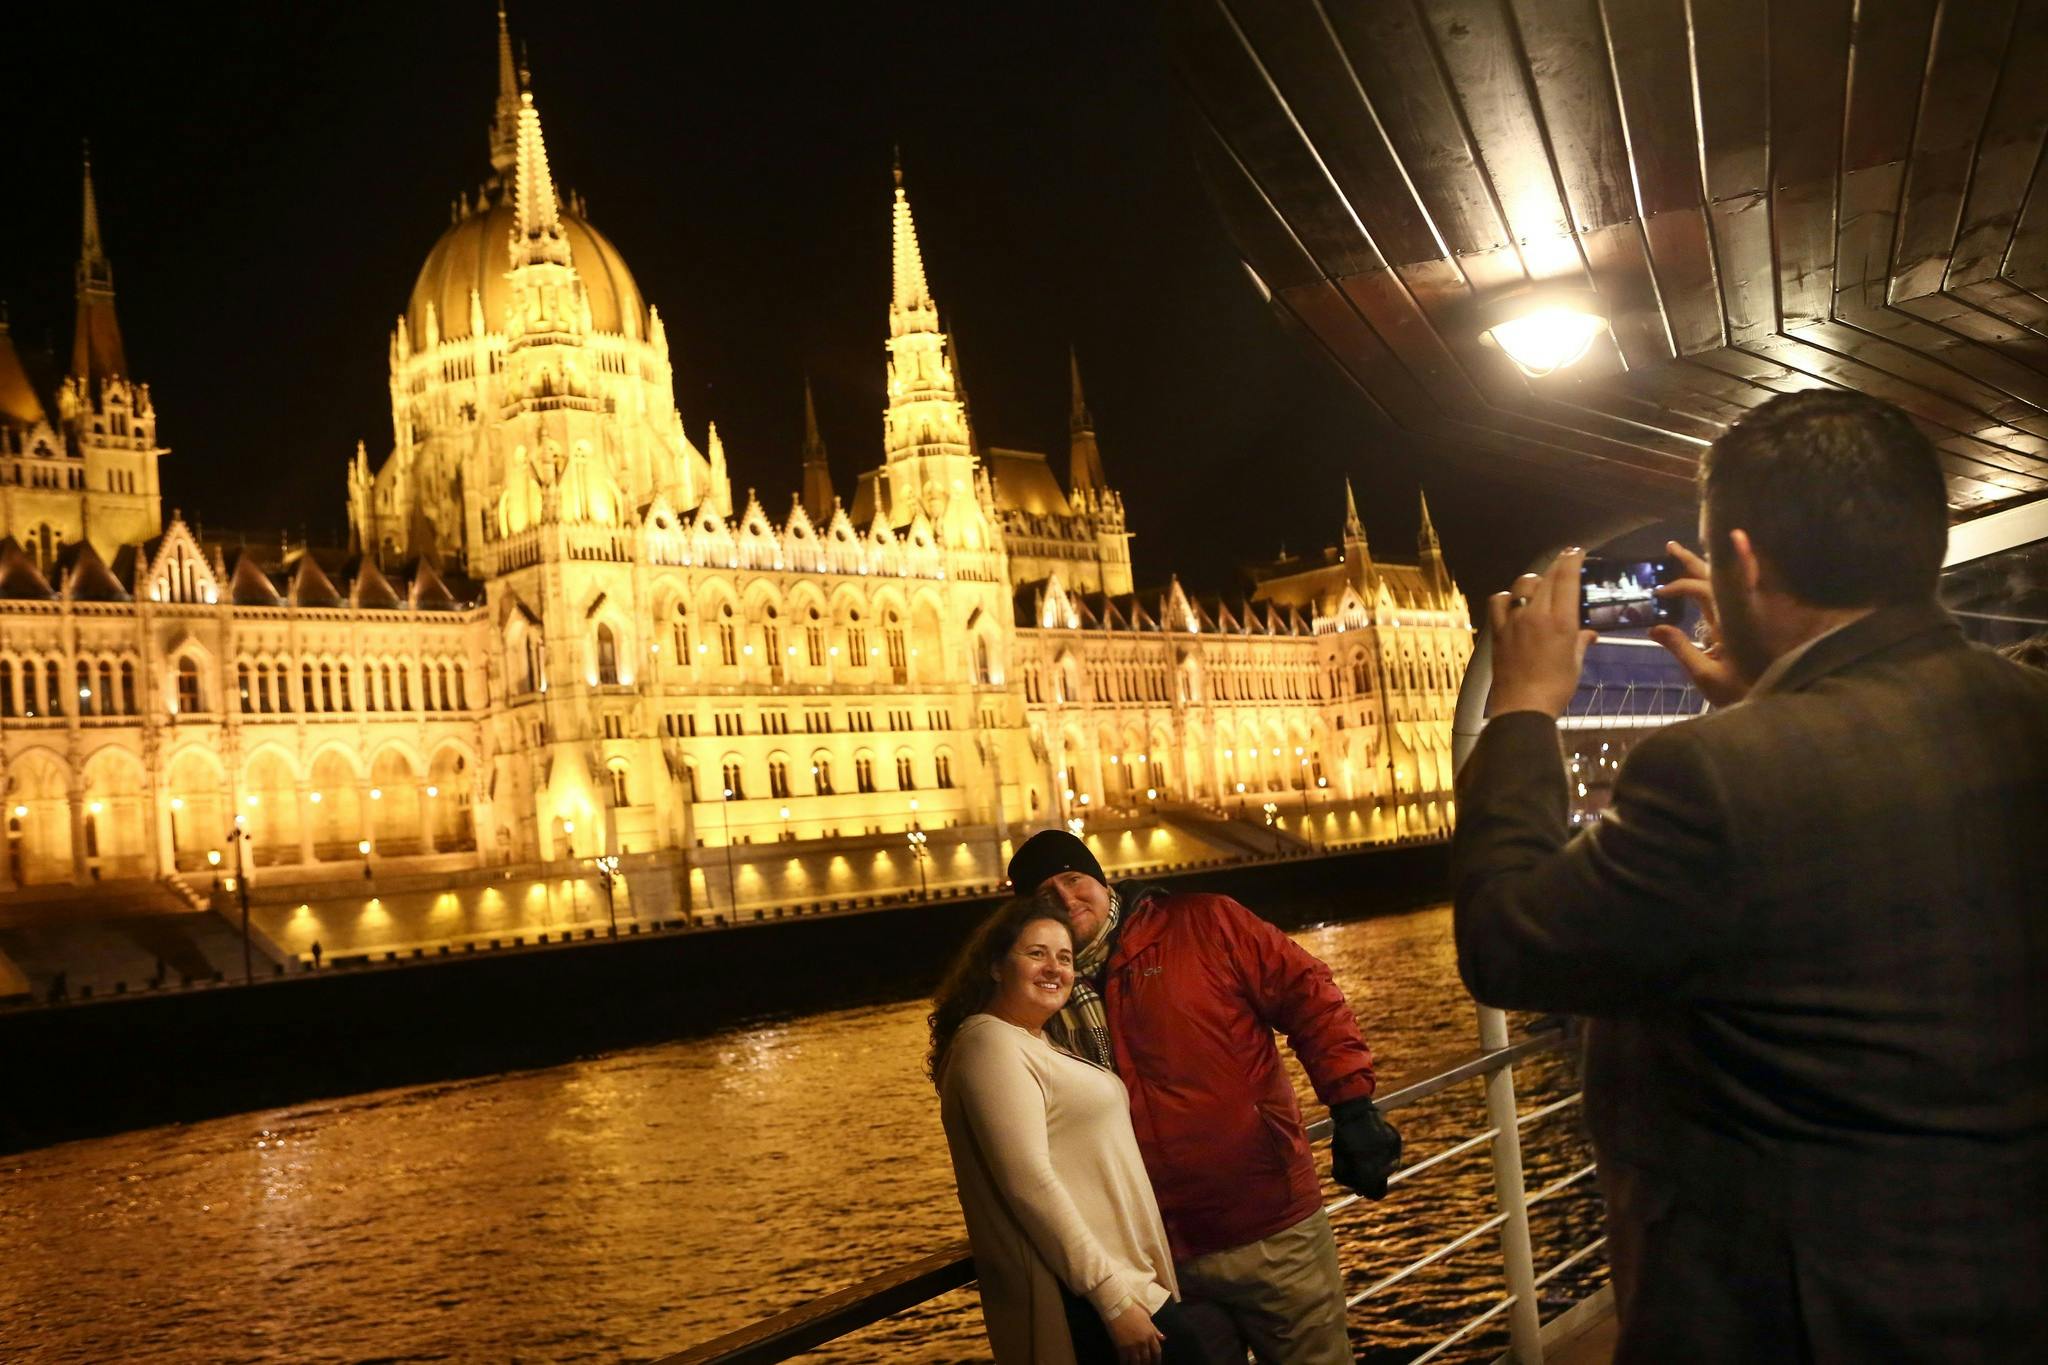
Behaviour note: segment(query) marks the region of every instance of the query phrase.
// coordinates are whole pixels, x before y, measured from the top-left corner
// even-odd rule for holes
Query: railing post
[[[1500,1231],[1506,1289],[1514,1300],[1507,1311],[1510,1333],[1509,1359],[1520,1365],[1540,1365],[1543,1360],[1532,1248],[1530,1239],[1512,1067],[1505,1064],[1485,1079],[1489,1126],[1497,1130],[1491,1144],[1498,1207],[1505,1220]],[[1494,1052],[1509,1046],[1507,1019],[1501,1010],[1480,1005],[1477,1009],[1479,1043],[1483,1052]]]

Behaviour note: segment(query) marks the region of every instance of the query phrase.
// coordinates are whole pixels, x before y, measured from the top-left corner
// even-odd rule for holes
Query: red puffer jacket
[[[1374,1093],[1373,1058],[1327,966],[1228,896],[1150,892],[1139,895],[1123,916],[1101,986],[1119,1073],[1129,1089],[1134,1128],[1177,1261],[1250,1243],[1280,1232],[1314,1213],[1320,1202],[1319,1180],[1299,1108],[1273,1037],[1284,1032],[1325,1106]]]

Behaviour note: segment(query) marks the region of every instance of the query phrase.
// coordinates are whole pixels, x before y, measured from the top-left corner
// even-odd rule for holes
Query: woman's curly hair
[[[1046,919],[1065,928],[1071,940],[1073,932],[1068,913],[1056,896],[1042,892],[1014,899],[997,908],[972,934],[947,969],[932,997],[933,1010],[928,1017],[930,1044],[927,1060],[927,1076],[938,1086],[948,1050],[964,1020],[985,1009],[995,993],[994,967],[1012,949],[1027,925]]]

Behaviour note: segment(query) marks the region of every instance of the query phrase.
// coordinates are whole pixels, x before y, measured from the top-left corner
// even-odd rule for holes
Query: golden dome
[[[470,292],[480,292],[485,328],[500,331],[510,300],[507,245],[513,226],[513,211],[508,197],[497,204],[463,218],[443,234],[422,265],[405,314],[413,347],[426,346],[426,308],[433,303],[442,341],[470,335]],[[565,203],[559,214],[568,238],[573,263],[588,295],[593,330],[602,333],[628,333],[642,339],[646,334],[646,309],[638,287],[617,249],[583,218],[570,212]]]

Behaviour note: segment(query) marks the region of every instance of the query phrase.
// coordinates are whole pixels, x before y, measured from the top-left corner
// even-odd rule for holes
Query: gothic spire
[[[111,266],[104,252],[88,144],[83,159],[82,224],[81,252],[76,271],[77,314],[70,374],[87,381],[95,389],[100,379],[127,374],[125,352],[114,308],[114,284]]]
[[[517,158],[518,129],[520,109],[520,83],[515,65],[505,6],[501,0],[497,8],[497,96],[491,132],[491,163],[500,184],[509,183]]]
[[[1078,366],[1077,354],[1070,345],[1070,432],[1093,431],[1092,416],[1087,408]]]
[[[530,91],[522,91],[519,97],[514,193],[513,265],[570,263],[568,244],[560,222],[559,203],[549,167],[539,116]]]
[[[1107,483],[1092,423],[1092,417],[1087,408],[1079,374],[1077,357],[1070,347],[1070,493],[1079,501],[1086,502],[1093,496],[1107,491]]]
[[[922,314],[928,317],[928,323],[914,330],[937,331],[936,307],[930,296],[911,210],[903,184],[900,154],[894,168],[893,248],[894,282],[892,321],[899,321],[898,330],[913,330],[900,324],[909,315]]]
[[[1348,476],[1345,480],[1345,514],[1344,535],[1347,540],[1365,538],[1356,504],[1354,491]]]
[[[823,527],[830,519],[834,501],[834,495],[825,445],[818,428],[811,386],[806,375],[804,390],[804,413],[805,427],[802,455],[802,504],[814,527]]]

